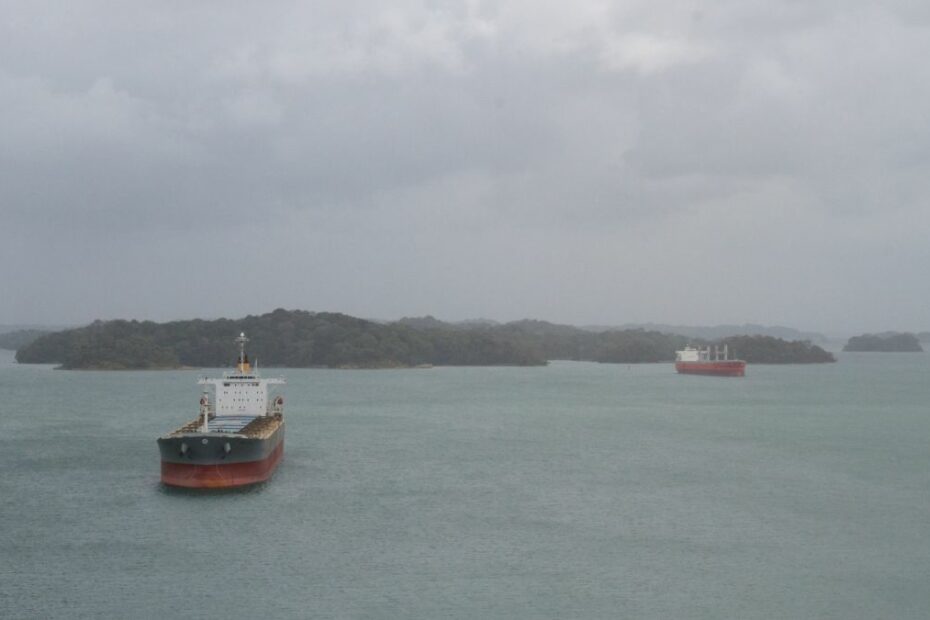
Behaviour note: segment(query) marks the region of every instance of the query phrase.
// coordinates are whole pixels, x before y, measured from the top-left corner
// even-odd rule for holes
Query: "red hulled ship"
[[[724,345],[722,350],[718,347],[699,349],[688,346],[683,350],[676,352],[676,360],[675,367],[677,372],[683,374],[693,374],[717,376],[741,377],[745,375],[746,361],[735,359],[729,359],[728,345]]]
[[[202,378],[198,384],[214,387],[215,395],[211,403],[209,388],[205,388],[200,401],[200,416],[158,440],[161,459],[161,480],[166,485],[191,488],[225,488],[243,486],[268,480],[283,456],[284,440],[283,397],[271,397],[269,386],[284,384],[283,378],[262,379],[253,369],[245,352],[246,336],[241,334],[235,341],[241,346],[235,372],[226,372],[221,379]]]

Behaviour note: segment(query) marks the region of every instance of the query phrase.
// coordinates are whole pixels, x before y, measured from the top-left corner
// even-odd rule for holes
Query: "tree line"
[[[22,329],[0,334],[0,349],[15,350],[21,349],[34,341],[44,335],[50,333],[48,330],[30,329]]]
[[[849,338],[843,350],[853,352],[923,352],[920,340],[915,334],[889,332],[881,334],[866,334]]]
[[[545,365],[550,360],[572,360],[617,363],[663,362],[674,360],[675,352],[688,344],[710,344],[682,336],[638,329],[597,332],[542,321],[524,320],[501,325],[484,323],[450,324],[428,317],[381,323],[335,313],[277,310],[267,314],[239,319],[195,320],[162,323],[123,320],[97,321],[85,327],[42,335],[16,352],[19,363],[54,363],[70,369],[142,369],[190,367],[226,367],[234,363],[237,350],[232,340],[242,331],[251,339],[248,349],[251,358],[263,366],[353,368],[411,367],[421,365]],[[806,341],[789,342],[772,337],[747,336],[723,340],[747,362],[786,363],[833,361],[830,354]]]

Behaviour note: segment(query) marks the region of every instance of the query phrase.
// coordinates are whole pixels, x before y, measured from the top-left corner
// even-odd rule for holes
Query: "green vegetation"
[[[749,363],[768,364],[803,363],[817,363],[836,362],[835,358],[832,354],[808,341],[787,341],[769,336],[733,336],[721,340],[719,344],[726,344],[730,351],[731,357],[736,357]]]
[[[225,367],[235,362],[234,336],[243,330],[250,338],[249,355],[263,365],[298,367],[370,368],[415,366],[420,364],[453,365],[497,364],[538,365],[547,363],[537,348],[528,347],[505,334],[486,330],[462,331],[444,330],[422,331],[398,324],[385,325],[335,313],[315,313],[279,310],[271,313],[237,320],[221,319],[212,321],[196,320],[165,323],[122,321],[96,322],[86,327],[49,334],[18,351],[16,358],[20,363],[57,363],[68,369],[137,369],[174,368],[182,366]]]
[[[250,338],[250,356],[265,366],[353,368],[410,367],[420,365],[543,365],[554,359],[595,361],[609,363],[665,362],[674,360],[676,351],[689,343],[688,337],[638,329],[597,332],[530,319],[501,325],[489,322],[445,323],[431,317],[406,318],[394,323],[383,324],[334,313],[276,310],[268,314],[240,319],[196,320],[159,323],[120,320],[94,323],[85,327],[47,334],[16,352],[20,363],[56,363],[71,369],[149,369],[187,366],[227,367],[235,361],[234,336],[244,331]],[[832,355],[806,342],[789,342],[769,337],[746,336],[723,340],[748,361],[766,363],[833,361]]]
[[[524,341],[536,343],[547,360],[557,360],[594,361],[608,363],[641,363],[671,361],[675,359],[675,351],[684,347],[689,341],[687,337],[639,329],[613,330],[594,332],[570,326],[559,325],[537,320],[522,320],[492,328],[507,333]]]
[[[914,334],[889,332],[881,334],[866,334],[850,338],[842,350],[853,352],[923,352],[920,341]]]
[[[38,338],[50,332],[46,330],[30,329],[22,329],[14,331],[0,334],[0,349],[17,350],[31,343]]]

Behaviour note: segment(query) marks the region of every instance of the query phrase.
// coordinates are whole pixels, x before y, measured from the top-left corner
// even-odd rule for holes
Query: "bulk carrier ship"
[[[688,346],[683,350],[676,352],[676,360],[675,367],[677,372],[683,374],[696,374],[716,376],[744,377],[746,362],[738,359],[729,359],[728,345],[724,345],[721,358],[721,351],[719,347],[699,349]]]
[[[235,372],[225,372],[221,379],[201,378],[198,383],[205,386],[200,402],[200,416],[157,440],[161,457],[161,480],[165,485],[190,488],[226,488],[243,486],[265,481],[271,476],[283,456],[284,440],[283,399],[280,395],[270,398],[269,386],[285,384],[284,378],[263,379],[251,365],[245,351],[246,337],[243,332],[236,340],[240,350]],[[209,386],[213,386],[215,394],[211,403]]]

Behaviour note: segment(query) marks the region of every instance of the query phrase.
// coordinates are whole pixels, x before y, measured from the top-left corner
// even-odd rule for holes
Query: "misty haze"
[[[549,0],[175,2],[80,0],[60,4],[0,0],[0,471],[0,618],[924,618],[930,606],[929,452],[930,290],[925,284],[930,255],[930,6],[918,2]]]
[[[431,314],[446,320],[536,318],[575,325],[655,322],[692,325],[757,323],[848,335],[870,331],[926,329],[927,288],[919,286],[928,258],[927,160],[929,12],[913,3],[756,3],[751,5],[619,3],[457,2],[371,7],[357,3],[166,6],[71,3],[67,12],[32,3],[7,2],[0,43],[2,249],[0,323],[81,324],[110,317],[160,320],[243,316],[287,307],[386,319]]]

